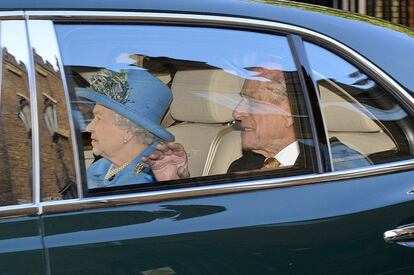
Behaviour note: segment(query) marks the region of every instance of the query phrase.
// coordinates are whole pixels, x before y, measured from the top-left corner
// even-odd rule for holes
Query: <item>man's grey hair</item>
[[[267,91],[273,94],[275,98],[276,101],[279,102],[286,98],[288,98],[286,83],[284,77],[280,77],[282,78],[275,78],[263,83],[261,89],[262,87],[263,91]]]
[[[248,70],[258,73],[254,76],[260,79],[252,80],[254,81],[253,85],[257,86],[255,88],[263,93],[267,92],[273,95],[273,99],[277,102],[276,103],[280,102],[286,98],[288,98],[287,87],[284,72],[278,69],[270,69],[263,67],[252,67]],[[246,80],[249,81],[251,80]]]
[[[159,138],[147,130],[139,126],[135,123],[121,115],[115,112],[114,113],[113,120],[114,124],[122,129],[130,132],[136,137],[144,144],[150,144],[157,140],[159,140]]]

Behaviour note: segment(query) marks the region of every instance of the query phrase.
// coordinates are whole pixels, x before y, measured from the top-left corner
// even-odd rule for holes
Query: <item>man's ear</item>
[[[291,115],[287,115],[286,118],[287,121],[286,126],[288,127],[292,127],[294,123],[294,120],[292,115],[290,114]]]

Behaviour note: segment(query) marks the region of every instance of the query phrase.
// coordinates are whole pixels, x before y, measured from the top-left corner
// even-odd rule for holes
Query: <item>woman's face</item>
[[[124,141],[127,137],[127,132],[114,124],[113,120],[115,113],[111,110],[101,105],[97,105],[94,107],[93,112],[94,118],[89,124],[87,128],[90,131],[93,149],[93,153],[96,155],[100,155],[105,158],[110,159],[118,154],[124,145]]]

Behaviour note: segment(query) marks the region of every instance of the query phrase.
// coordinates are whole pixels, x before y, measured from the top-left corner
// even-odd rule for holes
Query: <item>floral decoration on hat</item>
[[[90,83],[91,88],[100,93],[107,96],[120,103],[125,104],[128,100],[131,90],[128,83],[128,77],[127,73],[121,70],[119,73],[106,69],[104,69],[93,76],[90,80],[91,84]]]

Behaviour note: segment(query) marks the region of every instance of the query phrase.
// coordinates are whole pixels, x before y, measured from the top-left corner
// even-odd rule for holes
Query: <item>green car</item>
[[[414,30],[372,18],[330,9],[284,1],[227,0],[119,1],[40,1],[1,1],[0,6],[1,79],[0,88],[0,274],[355,274],[414,274]],[[101,103],[82,98],[78,91],[98,91],[125,92],[123,104],[152,104],[161,97],[150,93],[138,97],[142,90],[131,84],[137,74],[148,74],[171,96],[155,125],[165,136],[155,133],[154,140],[162,146],[173,140],[183,148],[176,177],[161,178],[157,166],[140,158],[134,174],[147,173],[147,181],[129,179],[123,183],[117,183],[117,176],[130,162],[119,168],[104,149],[97,150],[103,139],[111,140],[118,134],[110,131],[98,138],[95,132],[99,118],[96,109]],[[91,172],[105,161],[112,166],[101,174],[104,184],[91,185]],[[134,123],[150,131],[144,118]],[[144,106],[127,112],[143,112]],[[124,146],[110,141],[107,146]]]

